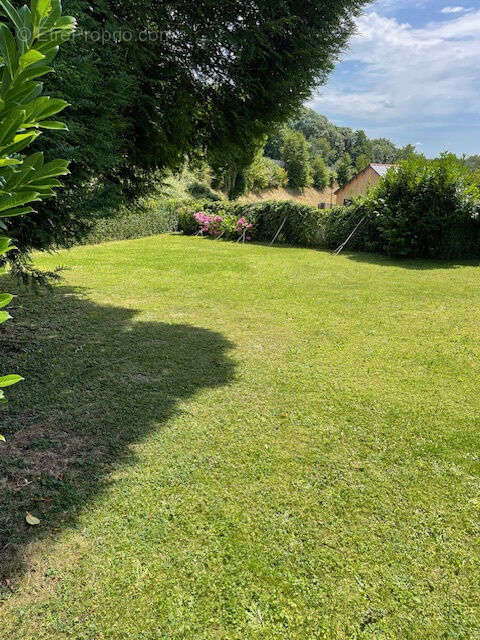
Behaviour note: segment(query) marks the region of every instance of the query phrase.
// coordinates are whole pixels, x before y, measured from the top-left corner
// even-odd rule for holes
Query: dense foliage
[[[166,199],[159,200],[155,198],[147,197],[142,199],[133,207],[121,207],[116,215],[98,220],[93,226],[86,237],[82,239],[82,244],[96,244],[108,241],[124,240],[143,237],[176,231],[178,222],[178,210],[181,206],[178,200]]]
[[[332,249],[345,240],[360,221],[365,220],[349,244],[349,249],[379,252],[391,256],[406,258],[422,257],[427,258],[457,258],[480,257],[480,195],[471,173],[464,164],[451,154],[445,154],[436,160],[427,160],[422,157],[414,156],[400,164],[398,168],[389,172],[386,177],[365,199],[357,201],[351,208],[333,210],[326,218],[326,242]]]
[[[263,242],[270,242],[281,228],[277,242],[302,246],[320,246],[323,242],[323,213],[317,208],[296,203],[292,201],[267,201],[247,204],[199,202],[186,203],[178,209],[179,230],[190,236],[201,231],[204,224],[204,219],[199,220],[195,215],[199,213],[216,218],[221,217],[223,224],[216,220],[220,227],[215,227],[215,231],[220,230],[219,234],[214,233],[209,235],[222,235],[227,239],[239,238],[240,233],[238,224],[240,220],[252,226],[248,228],[248,238]]]
[[[288,178],[288,186],[293,189],[302,190],[308,186],[310,177],[308,145],[304,135],[300,132],[289,131],[285,137],[282,149],[282,157],[284,161]]]
[[[350,155],[352,166],[356,165],[357,160],[363,156],[369,162],[394,163],[408,157],[415,150],[411,144],[401,149],[389,140],[384,138],[374,139],[369,139],[363,130],[355,131],[347,127],[338,127],[334,125],[324,116],[319,114],[308,108],[303,108],[298,119],[293,119],[288,123],[288,127],[303,133],[311,146],[313,156],[321,155],[329,166],[335,166],[346,154]]]
[[[245,204],[238,207],[237,214],[253,222],[254,226],[254,238],[259,241],[270,242],[280,228],[282,229],[277,241],[292,245],[307,246],[320,246],[323,242],[323,216],[321,211],[314,207],[297,203],[292,201],[270,201],[266,202]]]
[[[336,171],[337,181],[340,187],[342,187],[354,177],[355,172],[350,155],[346,153],[342,157],[336,167]]]
[[[74,18],[62,17],[60,0],[32,0],[30,9],[26,5],[17,11],[7,0],[0,0],[0,47],[2,74],[0,94],[0,227],[4,232],[8,226],[4,223],[12,218],[18,219],[35,212],[31,204],[54,195],[54,189],[62,185],[57,178],[68,173],[68,163],[63,160],[44,161],[43,153],[39,152],[27,156],[25,151],[41,134],[43,130],[61,130],[67,128],[61,123],[51,119],[68,105],[65,101],[42,95],[43,85],[37,80],[52,71],[51,64],[57,53],[59,45],[69,39],[75,27]],[[19,375],[0,376],[0,404],[6,401],[3,389],[21,380]],[[4,256],[12,248],[8,237],[0,237],[0,256]],[[11,294],[0,294],[0,308],[7,306],[12,299]],[[8,311],[0,311],[0,324],[9,319]]]
[[[322,157],[318,157],[313,160],[311,168],[312,170],[312,177],[313,185],[317,190],[322,191],[326,189],[329,184],[330,174],[323,158]]]
[[[353,18],[368,0],[286,0],[282,2],[239,0],[166,0],[99,0],[92,4],[79,0],[65,0],[65,9],[79,20],[79,35],[63,51],[54,77],[48,79],[48,89],[73,105],[68,117],[71,133],[56,141],[47,141],[43,147],[49,158],[61,154],[71,160],[71,175],[64,193],[53,203],[49,203],[31,225],[19,220],[10,225],[21,251],[68,244],[84,234],[93,217],[115,210],[120,202],[144,194],[159,171],[180,166],[185,157],[203,148],[216,175],[223,174],[227,192],[232,196],[245,190],[245,172],[271,128],[289,118],[309,95],[312,88],[326,78],[354,26]]]
[[[285,160],[284,154],[288,151],[288,140],[291,140],[292,131],[303,134],[307,142],[311,165],[318,159],[322,159],[336,176],[338,182],[342,187],[354,174],[363,169],[371,162],[386,163],[395,163],[406,158],[416,150],[411,144],[401,149],[387,139],[369,139],[363,130],[354,131],[346,127],[338,127],[334,125],[324,116],[319,114],[308,108],[303,108],[297,118],[290,119],[286,125],[279,128],[269,138],[265,147],[265,154],[274,159]]]
[[[473,170],[471,171],[476,171],[480,170],[480,155],[473,155],[466,158],[465,157],[465,162],[469,169]]]
[[[286,187],[288,183],[287,171],[272,160],[264,156],[261,150],[255,158],[253,163],[249,166],[245,173],[246,177],[246,188],[247,192],[259,193],[265,190]]]

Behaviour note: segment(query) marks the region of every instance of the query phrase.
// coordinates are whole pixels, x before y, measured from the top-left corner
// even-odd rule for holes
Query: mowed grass
[[[10,404],[1,423],[6,438],[0,528],[4,541],[1,592],[0,637],[11,640],[348,639],[436,640],[480,638],[480,410],[479,371],[480,267],[465,265],[393,262],[366,256],[334,256],[312,250],[223,243],[194,238],[162,236],[72,250],[38,258],[39,267],[65,266],[64,279],[53,293],[37,298],[22,293],[2,343],[9,359],[7,370],[23,372],[28,381],[10,391]],[[29,528],[23,522],[26,510],[40,517],[40,527]]]

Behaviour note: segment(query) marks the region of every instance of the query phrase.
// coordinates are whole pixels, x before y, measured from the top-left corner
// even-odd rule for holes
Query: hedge
[[[230,232],[232,219],[238,220],[242,218],[253,224],[251,235],[255,241],[266,242],[271,241],[282,226],[281,232],[276,242],[302,246],[322,246],[324,242],[324,224],[325,212],[317,208],[296,203],[292,201],[267,201],[247,204],[238,204],[227,202],[193,202],[181,204],[178,209],[179,225],[179,230],[188,235],[198,234],[199,226],[194,217],[198,211],[224,218],[226,222],[225,232]]]
[[[96,244],[108,241],[132,239],[176,231],[178,227],[178,201],[170,200],[160,202],[147,199],[142,202],[132,211],[123,207],[116,216],[100,219],[96,222],[86,238],[85,237],[81,244]]]

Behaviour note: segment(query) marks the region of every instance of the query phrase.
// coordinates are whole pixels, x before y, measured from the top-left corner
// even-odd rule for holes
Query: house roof
[[[393,164],[388,164],[372,163],[368,166],[371,168],[375,171],[381,176],[384,177],[388,171],[388,170],[394,166]]]
[[[366,167],[358,173],[342,187],[338,189],[334,192],[336,194],[343,190],[345,187],[354,181],[362,174],[369,169],[373,169],[380,177],[385,177],[389,169],[397,165],[393,164],[371,163]]]

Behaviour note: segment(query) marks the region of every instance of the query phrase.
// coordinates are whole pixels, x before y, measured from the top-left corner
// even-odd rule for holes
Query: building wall
[[[337,192],[336,197],[337,205],[343,205],[345,200],[349,200],[359,196],[365,196],[369,188],[375,186],[382,178],[370,167],[362,172],[343,188]]]

